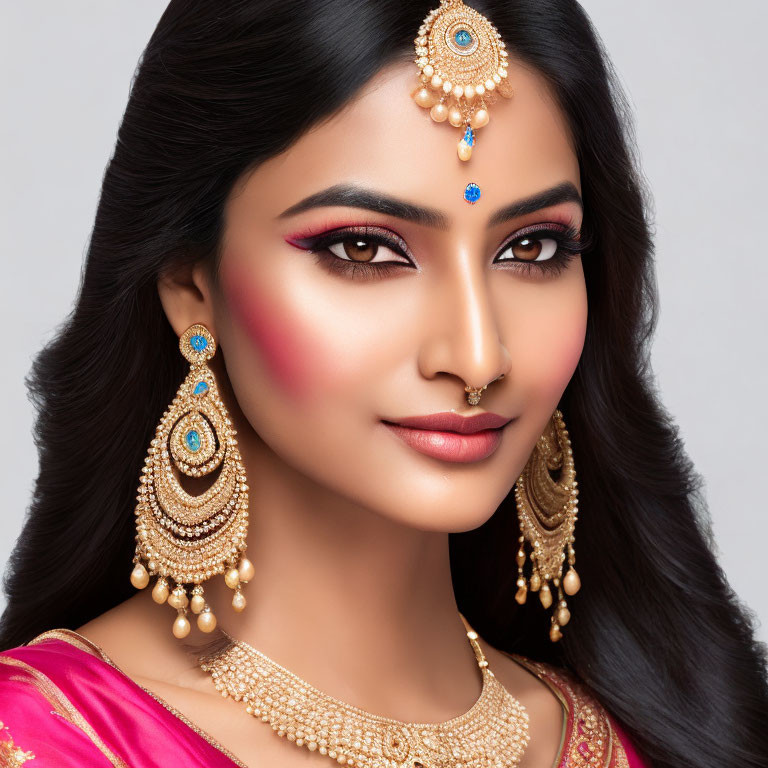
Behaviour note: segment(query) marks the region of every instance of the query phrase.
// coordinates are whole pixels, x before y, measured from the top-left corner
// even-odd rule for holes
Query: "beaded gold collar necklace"
[[[482,674],[482,692],[472,707],[461,715],[441,723],[410,723],[375,715],[327,695],[251,646],[224,633],[232,641],[224,648],[199,658],[200,667],[211,675],[216,688],[224,696],[244,703],[248,714],[270,725],[275,732],[300,747],[319,752],[343,765],[365,768],[511,768],[518,765],[529,742],[527,709],[502,686],[490,669],[475,632],[460,613]]]

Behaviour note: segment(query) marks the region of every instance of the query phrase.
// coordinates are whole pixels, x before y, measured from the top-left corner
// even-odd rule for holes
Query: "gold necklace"
[[[248,714],[269,724],[276,733],[299,746],[325,755],[343,765],[365,768],[511,768],[518,765],[529,740],[527,710],[495,677],[477,640],[477,635],[460,613],[483,678],[482,692],[471,708],[461,715],[441,723],[410,723],[375,715],[327,695],[243,641],[237,641],[224,632],[231,642],[224,648],[198,659],[201,669],[210,673],[216,688],[225,697],[244,702]]]

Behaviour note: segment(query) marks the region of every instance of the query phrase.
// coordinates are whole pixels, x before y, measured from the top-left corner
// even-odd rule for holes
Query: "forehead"
[[[458,158],[456,148],[464,130],[431,120],[429,110],[418,106],[410,96],[419,84],[417,66],[411,62],[400,62],[381,70],[345,107],[298,139],[286,151],[262,164],[247,182],[248,187],[256,183],[265,205],[276,213],[305,196],[340,182],[365,186],[430,207],[442,209],[453,218],[484,218],[490,210],[569,180],[581,191],[578,161],[572,145],[568,125],[543,77],[510,58],[508,79],[515,92],[510,100],[497,95],[489,107],[490,123],[477,130],[472,157],[466,163]],[[471,207],[463,199],[463,191],[467,183],[476,182],[482,190],[481,202]]]

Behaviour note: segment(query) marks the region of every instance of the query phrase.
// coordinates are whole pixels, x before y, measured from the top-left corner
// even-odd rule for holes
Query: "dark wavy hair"
[[[414,33],[435,0],[172,0],[140,59],[112,158],[107,167],[76,304],[53,339],[37,356],[26,383],[37,412],[35,439],[41,461],[32,502],[3,580],[8,603],[0,622],[0,650],[19,645],[50,627],[77,627],[131,596],[135,488],[154,427],[186,372],[176,339],[161,307],[155,282],[162,271],[184,262],[202,260],[216,276],[225,200],[238,179],[345,105],[383,65],[411,59]],[[584,351],[560,404],[570,431],[579,480],[581,513],[576,532],[577,567],[584,587],[571,601],[573,617],[559,644],[548,640],[548,615],[531,601],[520,607],[515,601],[517,522],[512,493],[483,527],[450,536],[452,574],[459,608],[492,646],[569,668],[589,685],[602,703],[623,725],[655,767],[765,766],[768,753],[768,689],[765,646],[754,639],[755,616],[736,597],[717,561],[702,488],[673,421],[658,399],[649,362],[649,343],[658,317],[649,198],[639,169],[630,112],[608,58],[587,16],[575,0],[471,0],[499,29],[511,53],[545,77],[569,123],[580,163],[585,219],[596,245],[584,265],[590,311]]]

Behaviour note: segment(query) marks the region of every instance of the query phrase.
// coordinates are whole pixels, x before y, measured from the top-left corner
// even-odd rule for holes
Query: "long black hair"
[[[225,198],[242,175],[286,148],[312,126],[337,111],[385,64],[412,58],[415,32],[436,0],[172,0],[141,57],[112,158],[107,167],[76,305],[53,339],[38,355],[26,383],[38,412],[34,434],[41,462],[31,505],[3,581],[8,603],[0,623],[0,650],[21,644],[47,628],[79,626],[134,594],[128,579],[134,547],[134,494],[145,451],[156,424],[185,373],[176,338],[160,305],[155,281],[163,270],[185,261],[203,261],[216,274]],[[547,614],[530,601],[521,607],[515,601],[516,512],[511,494],[486,524],[473,531],[450,535],[452,573],[460,611],[496,647],[565,666],[585,680],[655,766],[765,766],[768,753],[766,648],[754,639],[754,617],[734,594],[716,559],[701,481],[688,459],[678,431],[654,389],[648,346],[658,316],[649,197],[638,166],[630,112],[602,44],[581,7],[573,0],[469,0],[495,23],[513,55],[546,77],[571,128],[580,163],[585,219],[596,246],[584,264],[590,310],[584,351],[560,403],[570,432],[579,480],[581,510],[575,544],[582,589],[570,602],[573,616],[559,644],[549,641]]]

